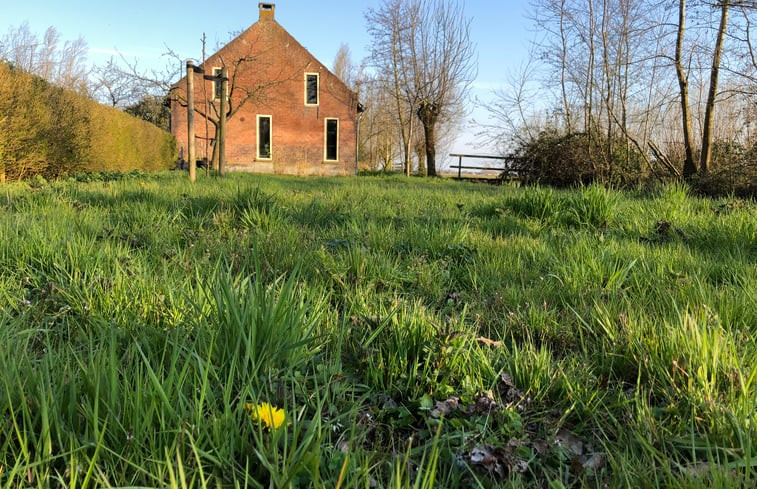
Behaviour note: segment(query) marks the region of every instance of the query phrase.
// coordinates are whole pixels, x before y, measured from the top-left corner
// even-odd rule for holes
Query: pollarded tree
[[[470,19],[465,17],[463,4],[449,0],[414,0],[419,9],[418,23],[411,41],[409,56],[411,78],[408,82],[416,96],[417,104],[416,114],[423,127],[428,176],[436,176],[436,145],[438,141],[438,127],[440,123],[450,121],[457,117],[464,108],[464,101],[476,73],[476,63],[475,48],[470,38]]]
[[[476,73],[476,62],[475,49],[470,37],[470,19],[466,17],[463,3],[451,0],[385,0],[378,10],[370,10],[367,16],[373,41],[372,58],[378,68],[388,73],[393,86],[399,114],[409,109],[409,116],[415,115],[423,126],[427,175],[436,176],[436,148],[439,125],[455,119],[463,110],[464,102]],[[405,148],[405,165],[409,165],[409,147],[412,140],[411,121],[400,116],[403,129],[403,144]]]

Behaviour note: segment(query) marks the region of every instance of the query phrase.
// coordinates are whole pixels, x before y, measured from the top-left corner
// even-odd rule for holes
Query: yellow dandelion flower
[[[283,409],[277,408],[266,402],[258,404],[249,403],[245,404],[245,410],[249,412],[252,420],[263,423],[268,428],[278,428],[285,422],[286,415]]]

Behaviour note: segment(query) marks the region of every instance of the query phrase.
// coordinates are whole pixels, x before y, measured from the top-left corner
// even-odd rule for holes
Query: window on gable
[[[272,157],[271,116],[257,115],[257,155],[258,159],[271,159]]]
[[[212,91],[214,100],[218,100],[221,98],[222,82],[213,80],[212,83]],[[212,74],[214,78],[220,77],[222,72],[222,68],[218,67],[214,67],[212,70]]]
[[[305,73],[305,105],[318,105],[319,101],[319,75],[316,73]]]
[[[338,143],[339,123],[338,119],[325,119],[325,161],[338,161]]]

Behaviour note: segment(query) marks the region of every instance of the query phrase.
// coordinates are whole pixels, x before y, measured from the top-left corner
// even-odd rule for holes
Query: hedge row
[[[0,179],[17,180],[39,175],[48,179],[76,172],[141,170],[154,171],[170,168],[176,159],[176,143],[172,135],[146,122],[114,108],[103,106],[86,97],[58,87],[5,63],[0,63]]]

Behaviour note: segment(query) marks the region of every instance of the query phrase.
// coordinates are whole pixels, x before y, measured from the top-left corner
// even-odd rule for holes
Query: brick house
[[[357,169],[357,119],[359,106],[356,94],[317,60],[274,19],[275,4],[260,3],[258,21],[206,60],[201,67],[206,75],[219,74],[222,67],[228,68],[229,87],[228,94],[230,116],[227,121],[226,166],[228,170],[305,175],[337,175],[354,174]],[[205,113],[209,120],[216,120],[221,92],[220,83],[205,79],[201,74],[194,77],[196,154],[198,159],[211,159],[216,127],[211,123],[206,124]],[[180,159],[187,158],[187,136],[186,77],[173,86],[171,101],[171,129],[178,142]]]

